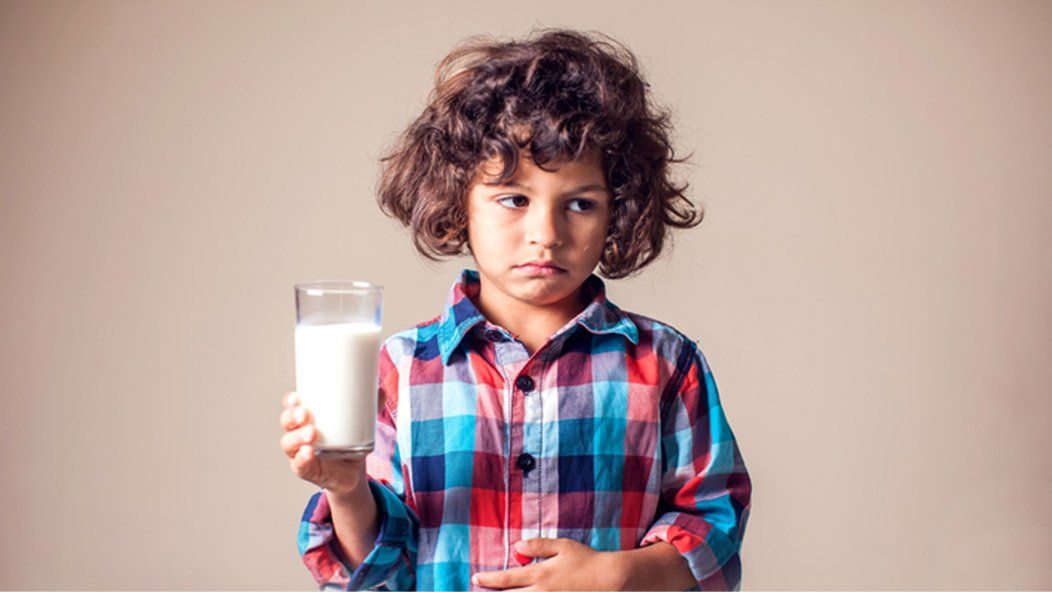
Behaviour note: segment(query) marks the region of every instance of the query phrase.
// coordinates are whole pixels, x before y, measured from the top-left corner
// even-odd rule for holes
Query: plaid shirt
[[[684,557],[700,589],[740,589],[740,551],[750,507],[751,481],[723,410],[708,363],[696,343],[666,324],[620,309],[606,298],[604,282],[594,274],[583,284],[591,303],[532,355],[509,332],[485,319],[473,302],[479,292],[479,272],[466,268],[452,287],[442,315],[385,339],[380,354],[378,383],[385,400],[378,413],[375,449],[366,459],[368,483],[376,502],[381,524],[375,547],[353,572],[334,537],[329,505],[323,489],[312,495],[300,521],[297,550],[321,589],[475,590],[469,579],[474,572],[514,568],[514,542],[535,537],[570,538],[600,551],[630,550],[660,541],[670,542]]]

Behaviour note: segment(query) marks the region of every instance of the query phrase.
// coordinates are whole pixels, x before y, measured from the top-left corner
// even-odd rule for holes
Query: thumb
[[[559,551],[559,543],[558,539],[546,538],[539,538],[518,541],[515,545],[516,551],[520,554],[526,557],[550,557],[556,555]]]

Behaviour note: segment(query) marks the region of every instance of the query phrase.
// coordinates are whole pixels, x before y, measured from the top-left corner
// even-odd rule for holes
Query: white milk
[[[295,329],[295,353],[296,389],[305,407],[313,413],[318,434],[313,445],[317,450],[332,449],[373,449],[378,393],[377,372],[381,327],[373,323],[350,322],[324,325],[297,325]]]

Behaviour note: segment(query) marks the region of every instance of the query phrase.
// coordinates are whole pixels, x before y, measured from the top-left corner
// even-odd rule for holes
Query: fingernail
[[[304,412],[302,407],[296,407],[293,413],[294,419],[297,421],[302,421],[304,417]]]
[[[303,438],[304,442],[309,442],[313,434],[313,426],[309,426],[304,430],[303,434]]]
[[[472,584],[477,585],[479,584],[478,578],[477,574],[473,575],[472,574],[471,580]]]

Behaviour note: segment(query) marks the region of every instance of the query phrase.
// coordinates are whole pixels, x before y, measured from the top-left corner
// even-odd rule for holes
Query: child
[[[322,588],[443,589],[739,589],[740,551],[750,507],[751,483],[706,360],[696,343],[665,323],[620,309],[606,297],[605,283],[592,270],[614,279],[635,273],[660,255],[669,227],[695,227],[703,216],[668,179],[668,164],[674,162],[666,113],[652,111],[635,57],[615,41],[565,30],[546,30],[530,40],[504,43],[477,37],[458,47],[441,63],[430,103],[387,157],[378,197],[383,210],[410,227],[416,248],[429,259],[470,251],[478,269],[464,269],[452,287],[441,315],[387,338],[380,352],[376,449],[363,460],[319,460],[310,445],[315,435],[312,419],[292,392],[285,397],[282,446],[296,475],[323,488],[309,498],[297,540],[303,561]]]

